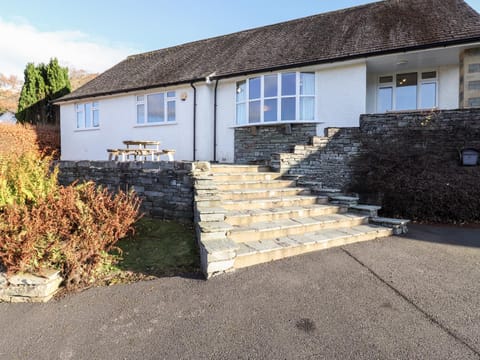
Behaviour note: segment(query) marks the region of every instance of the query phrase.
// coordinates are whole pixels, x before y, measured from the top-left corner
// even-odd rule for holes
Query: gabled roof
[[[386,0],[365,5],[321,14],[190,43],[132,56],[119,63],[82,87],[60,99],[64,101],[192,82],[202,80],[214,71],[219,78],[305,65],[344,60],[395,52],[480,41],[480,15],[462,0]]]

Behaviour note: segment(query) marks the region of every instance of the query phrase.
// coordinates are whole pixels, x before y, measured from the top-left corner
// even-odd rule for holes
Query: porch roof
[[[330,12],[181,45],[141,54],[130,56],[74,92],[61,98],[57,102],[114,94],[202,81],[210,74],[215,73],[215,78],[223,78],[281,69],[332,62],[419,49],[470,43],[480,41],[480,15],[462,0],[386,0],[361,6]]]

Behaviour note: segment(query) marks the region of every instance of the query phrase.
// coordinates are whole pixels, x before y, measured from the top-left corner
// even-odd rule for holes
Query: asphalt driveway
[[[0,304],[0,359],[480,359],[480,229],[423,226],[413,225],[407,237],[394,237],[337,248],[257,266],[207,281],[177,277],[90,290],[46,304]]]

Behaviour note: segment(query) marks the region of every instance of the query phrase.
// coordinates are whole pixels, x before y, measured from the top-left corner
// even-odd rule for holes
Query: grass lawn
[[[135,226],[136,230],[133,236],[121,240],[116,244],[122,251],[121,260],[110,268],[106,277],[106,284],[129,282],[153,277],[183,275],[193,275],[198,276],[200,270],[198,249],[194,232],[193,224],[184,224],[172,221],[167,221],[148,218],[142,218]]]

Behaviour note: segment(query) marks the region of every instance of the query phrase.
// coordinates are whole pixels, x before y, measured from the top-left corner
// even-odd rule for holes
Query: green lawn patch
[[[198,247],[197,247],[193,224],[184,224],[176,222],[147,218],[142,218],[135,226],[135,235],[120,240],[117,245],[121,250],[120,261],[108,269],[107,284],[132,281],[154,277],[198,274],[200,270]]]

